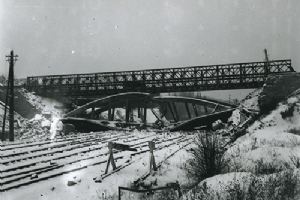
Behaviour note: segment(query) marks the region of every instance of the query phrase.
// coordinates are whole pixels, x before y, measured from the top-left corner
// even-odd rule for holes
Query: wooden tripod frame
[[[116,166],[113,155],[113,144],[114,143],[110,142],[108,143],[109,155],[107,162],[106,171],[105,169],[105,174],[109,173],[108,172],[109,166],[110,164],[110,162],[113,168],[114,171],[116,168]]]
[[[157,168],[154,155],[153,152],[155,148],[155,143],[153,141],[149,141],[148,146],[149,144],[150,154],[150,172],[153,171],[157,171]]]

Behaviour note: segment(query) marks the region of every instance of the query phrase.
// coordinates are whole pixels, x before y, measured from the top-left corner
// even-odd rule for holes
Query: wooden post
[[[108,142],[109,156],[107,162],[106,171],[105,169],[105,174],[109,173],[108,172],[109,166],[111,164],[113,168],[113,170],[116,170],[117,168],[114,160],[113,153],[113,149],[115,149],[119,151],[137,151],[137,149],[135,148],[130,147],[130,145],[122,144],[120,143]]]
[[[155,148],[155,143],[153,141],[149,141],[148,145],[149,143],[150,155],[150,173],[152,170],[157,171],[157,168],[154,155],[153,152]]]
[[[121,200],[121,190],[119,186],[118,189],[118,200]]]
[[[113,155],[113,144],[114,143],[110,142],[108,143],[109,155],[107,162],[106,171],[105,169],[105,174],[109,173],[108,172],[109,166],[111,162],[113,169],[114,171],[116,168],[116,166]]]
[[[14,62],[17,60],[15,59],[19,56],[16,55],[15,56],[13,51],[11,51],[9,56],[6,57],[8,57],[9,65],[9,75],[8,79],[9,83],[9,88],[7,88],[9,91],[9,141],[14,141]]]

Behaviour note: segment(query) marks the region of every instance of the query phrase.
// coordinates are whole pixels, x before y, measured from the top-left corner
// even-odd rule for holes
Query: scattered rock
[[[72,181],[68,181],[67,184],[67,186],[72,186],[77,184],[77,182],[70,180]]]

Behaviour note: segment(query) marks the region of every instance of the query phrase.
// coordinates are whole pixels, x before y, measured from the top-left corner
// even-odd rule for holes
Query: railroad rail
[[[176,135],[169,135],[165,134],[159,135],[150,133],[142,136],[134,134],[114,132],[108,134],[98,133],[78,135],[73,135],[70,137],[61,138],[57,140],[48,141],[21,143],[14,145],[4,145],[2,153],[3,157],[0,162],[1,171],[0,192],[9,190],[23,186],[28,185],[76,171],[85,169],[92,166],[99,166],[99,173],[101,168],[104,169],[109,152],[107,150],[107,142],[124,142],[134,148],[138,148],[138,151],[130,153],[132,157],[132,163],[136,162],[145,157],[149,150],[148,145],[149,141],[155,140],[158,146],[156,150],[158,151],[168,148],[177,148],[191,141],[191,138],[187,138],[180,134]],[[121,151],[114,151],[115,159],[119,161],[118,165],[126,165],[126,159]],[[12,146],[20,148],[11,149]]]
[[[226,89],[235,89],[256,88],[262,86],[267,76],[273,74],[278,74],[295,71],[292,66],[291,60],[273,60],[268,62],[253,62],[202,66],[198,66],[175,68],[153,69],[148,70],[132,71],[107,72],[101,73],[78,74],[58,75],[36,76],[27,77],[27,81],[26,86],[28,90],[33,91],[40,95],[47,96],[89,97],[110,95],[120,93],[141,91],[151,93],[187,91],[221,90]]]

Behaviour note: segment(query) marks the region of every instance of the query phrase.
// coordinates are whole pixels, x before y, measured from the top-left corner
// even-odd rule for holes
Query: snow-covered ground
[[[56,102],[51,103],[30,93],[26,93],[30,102],[42,110],[42,113],[50,113],[52,118],[48,118],[43,115],[37,115],[30,121],[33,125],[38,123],[45,128],[44,136],[40,136],[35,132],[25,134],[28,143],[18,142],[2,145],[0,165],[2,171],[1,188],[5,192],[0,192],[0,199],[10,200],[23,199],[118,199],[118,186],[132,187],[132,183],[142,177],[149,172],[149,152],[148,141],[155,140],[157,145],[154,153],[157,164],[162,164],[158,171],[154,172],[143,181],[144,185],[156,187],[164,186],[168,183],[178,182],[184,188],[193,184],[193,180],[189,180],[186,174],[185,165],[192,155],[187,150],[191,148],[193,135],[189,135],[185,133],[158,133],[146,131],[121,132],[113,131],[100,133],[72,134],[68,136],[55,136],[57,124],[61,113]],[[272,195],[291,191],[295,187],[300,189],[300,94],[296,92],[285,101],[280,103],[274,111],[256,121],[247,129],[247,133],[236,140],[226,151],[224,157],[227,167],[223,168],[223,173],[204,180],[184,195],[183,199],[187,200],[198,199],[240,199],[254,197],[254,199],[267,199]],[[104,178],[100,175],[104,173],[108,154],[107,145],[109,141],[124,143],[136,148],[138,152],[115,152],[115,158],[117,166],[123,166],[120,171],[115,172]],[[230,118],[231,126],[239,126],[245,119],[242,109],[259,112],[258,99],[261,90],[258,89],[249,94]],[[122,192],[122,199],[152,199],[143,194],[139,195],[128,192]],[[300,199],[300,192],[293,194],[294,199]],[[95,178],[102,181],[96,183]],[[120,116],[124,114],[121,109]],[[70,186],[67,182],[75,184]],[[22,183],[24,186],[16,187]]]
[[[227,162],[226,167],[223,172],[224,174],[217,175],[202,181],[199,185],[184,196],[185,200],[200,199],[246,199],[251,197],[255,199],[268,199],[272,196],[277,195],[277,198],[290,194],[291,199],[300,199],[300,195],[299,191],[300,185],[300,96],[299,92],[291,96],[285,101],[280,103],[274,111],[258,120],[251,126],[247,130],[247,134],[237,139],[226,152],[224,157]],[[242,105],[252,109],[256,107],[257,103],[257,95],[252,94],[252,96],[242,102]]]
[[[247,95],[240,103],[240,107],[255,111],[259,111],[259,107],[258,102],[259,94],[261,93],[262,89],[263,88],[258,88],[260,89],[256,89]]]
[[[0,166],[3,171],[1,181],[2,185],[1,189],[13,187],[1,193],[0,194],[1,199],[9,200],[20,199],[110,199],[117,199],[118,193],[118,186],[130,186],[133,181],[148,173],[149,169],[149,154],[148,141],[154,140],[156,144],[156,149],[154,153],[157,164],[164,163],[159,171],[149,177],[149,180],[154,177],[158,178],[158,183],[162,185],[170,181],[178,181],[185,184],[183,164],[187,158],[185,149],[191,141],[192,136],[188,136],[178,133],[158,133],[143,131],[134,131],[125,133],[121,132],[90,133],[86,134],[65,136],[62,138],[54,140],[29,143],[19,143],[7,145],[2,148],[2,156]],[[104,172],[108,155],[106,146],[108,141],[121,142],[137,148],[138,152],[116,152],[114,156],[116,161],[117,166],[127,166],[122,169],[103,179],[101,183],[96,183],[93,179],[97,177],[99,179]],[[68,186],[68,181],[72,181],[76,185]],[[26,185],[16,188],[12,188],[20,184]],[[29,183],[36,180],[41,180],[36,183]]]

